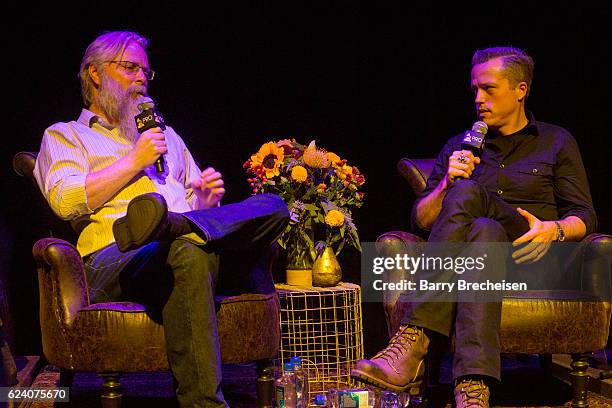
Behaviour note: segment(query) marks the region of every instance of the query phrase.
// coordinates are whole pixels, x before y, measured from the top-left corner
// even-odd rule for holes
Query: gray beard
[[[101,82],[98,95],[96,99],[96,104],[100,107],[112,124],[118,128],[120,134],[132,142],[135,143],[139,136],[134,118],[140,112],[137,106],[142,95],[147,95],[146,87],[139,85],[134,85],[126,89],[122,89],[117,82],[104,74],[101,78]]]

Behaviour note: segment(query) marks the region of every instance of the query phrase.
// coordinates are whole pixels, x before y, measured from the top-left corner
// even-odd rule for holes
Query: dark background
[[[513,45],[526,49],[536,60],[535,78],[528,105],[538,119],[564,126],[575,136],[580,146],[600,224],[598,231],[612,232],[612,212],[608,200],[611,148],[608,124],[611,111],[609,11],[583,5],[566,8],[517,10],[511,7],[483,10],[474,4],[462,11],[447,11],[442,4],[376,7],[360,7],[350,2],[326,2],[316,5],[265,3],[206,9],[115,6],[73,8],[73,17],[59,17],[63,12],[34,10],[6,15],[4,20],[4,110],[2,152],[2,210],[0,214],[0,272],[5,276],[13,322],[8,328],[17,354],[41,354],[36,273],[31,254],[32,243],[48,234],[40,220],[45,209],[38,192],[11,171],[11,157],[20,150],[38,150],[43,130],[54,122],[76,120],[82,107],[77,76],[80,60],[87,45],[103,30],[130,29],[150,37],[150,65],[158,72],[149,89],[168,122],[180,133],[202,166],[212,165],[223,173],[227,191],[225,203],[245,198],[249,193],[241,165],[265,141],[294,137],[303,144],[311,140],[357,165],[366,176],[366,205],[354,214],[362,241],[372,241],[384,230],[406,229],[412,197],[405,182],[396,174],[395,165],[400,157],[434,157],[447,138],[468,128],[475,119],[469,84],[470,59],[474,49],[497,45]],[[381,304],[363,304],[366,354],[370,355],[387,342]],[[359,254],[346,249],[341,256],[345,280],[359,283]]]

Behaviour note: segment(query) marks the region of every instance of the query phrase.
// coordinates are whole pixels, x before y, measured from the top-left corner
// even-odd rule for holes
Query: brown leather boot
[[[485,384],[483,380],[466,379],[461,381],[455,386],[454,395],[457,408],[489,408],[489,398],[490,394],[489,387]]]
[[[401,392],[409,388],[411,394],[417,395],[422,384],[425,364],[424,360],[430,341],[423,329],[413,326],[402,326],[390,341],[388,346],[371,359],[359,360],[351,372],[351,376],[361,381],[386,389]]]

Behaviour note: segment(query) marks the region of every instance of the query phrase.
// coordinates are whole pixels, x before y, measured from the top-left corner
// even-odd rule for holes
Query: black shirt
[[[480,163],[476,167],[470,178],[485,186],[489,191],[497,195],[515,208],[520,206],[541,220],[558,220],[572,215],[580,218],[586,226],[586,234],[593,232],[597,226],[597,221],[582,160],[576,141],[568,131],[560,127],[535,120],[532,114],[527,112],[529,123],[518,132],[507,136],[488,134]],[[461,150],[462,133],[450,139],[437,157],[434,168],[425,189],[413,207],[434,189],[447,172],[449,158],[454,150]],[[415,212],[413,208],[413,225],[417,225],[414,221]]]

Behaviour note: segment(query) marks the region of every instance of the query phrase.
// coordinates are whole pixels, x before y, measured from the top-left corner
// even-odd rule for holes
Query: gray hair
[[[492,47],[481,50],[477,50],[474,54],[472,60],[472,68],[476,65],[483,63],[495,58],[501,58],[503,62],[504,73],[509,81],[511,86],[516,87],[520,82],[524,82],[528,85],[526,97],[528,96],[533,78],[534,64],[533,60],[524,50],[514,47]]]
[[[106,32],[97,37],[87,48],[81,62],[79,76],[83,101],[87,108],[92,104],[95,85],[89,73],[89,66],[93,65],[96,69],[101,70],[102,63],[113,60],[117,56],[122,54],[126,48],[130,43],[135,42],[146,51],[149,41],[138,33],[127,31],[113,31]]]

